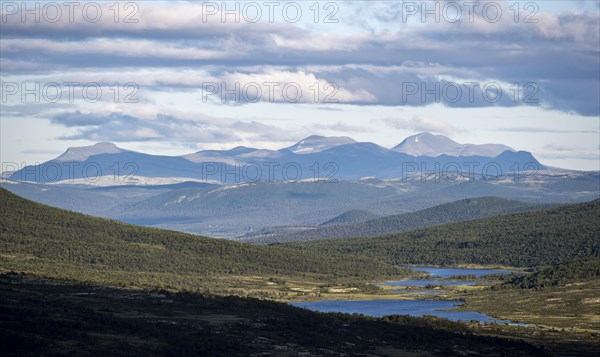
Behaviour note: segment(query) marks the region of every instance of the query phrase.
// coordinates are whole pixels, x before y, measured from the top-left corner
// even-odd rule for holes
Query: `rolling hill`
[[[352,224],[366,221],[374,219],[380,217],[380,216],[369,211],[353,209],[345,212],[340,215],[333,218],[319,225],[322,227],[327,226],[336,226],[348,224]]]
[[[0,266],[3,271],[21,271],[51,277],[119,284],[150,286],[179,284],[188,289],[199,288],[193,284],[203,279],[232,276],[274,276],[311,277],[317,280],[323,280],[347,277],[356,280],[392,275],[402,275],[406,271],[367,258],[348,261],[344,256],[296,251],[279,247],[255,246],[229,241],[169,231],[134,226],[110,220],[92,217],[46,206],[32,202],[0,189],[0,221],[1,225]]]
[[[497,264],[523,267],[556,264],[578,257],[598,257],[600,252],[600,200],[595,200],[590,202],[537,211],[524,212],[414,230],[406,233],[369,238],[350,238],[291,243],[285,246],[300,250],[336,254],[340,253],[383,260],[395,265],[410,264]]]

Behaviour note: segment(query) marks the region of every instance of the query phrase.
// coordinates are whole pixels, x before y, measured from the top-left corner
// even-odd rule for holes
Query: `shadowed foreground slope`
[[[295,355],[314,356],[364,355],[368,353],[379,355],[420,355],[453,356],[464,355],[465,350],[474,356],[533,356],[544,355],[543,350],[523,342],[473,335],[467,326],[442,320],[396,316],[378,319],[338,314],[321,314],[279,303],[232,297],[218,297],[186,293],[152,292],[70,284],[36,279],[11,274],[0,276],[0,349],[3,355],[116,355],[139,356],[251,356],[266,355],[289,356]]]

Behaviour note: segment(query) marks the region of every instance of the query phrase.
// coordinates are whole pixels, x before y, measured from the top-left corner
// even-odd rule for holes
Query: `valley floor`
[[[96,355],[100,354],[123,355],[281,355],[362,355],[415,356],[436,355],[445,356],[470,354],[482,356],[592,355],[600,351],[597,341],[598,330],[559,328],[533,326],[525,327],[490,324],[481,325],[450,322],[442,319],[395,316],[379,318],[338,314],[319,314],[273,301],[197,294],[115,288],[42,279],[20,274],[5,274],[0,277],[0,332],[3,355],[41,354],[64,355]],[[508,291],[494,292],[495,299],[489,306],[481,303],[493,293],[476,289],[468,294],[469,307],[490,312],[492,306],[508,308],[514,292]],[[534,294],[534,300],[541,301],[542,297],[560,292]],[[509,312],[498,310],[497,317],[511,316]]]
[[[13,274],[5,274],[0,279],[2,294],[0,301],[0,345],[4,355],[135,355],[201,355],[222,356],[247,355],[311,356],[334,355],[411,355],[415,356],[436,355],[442,356],[461,355],[468,350],[471,355],[490,356],[512,356],[545,355],[548,351],[524,342],[471,334],[466,326],[437,319],[420,319],[400,316],[378,319],[338,314],[320,314],[274,302],[234,297],[220,297],[195,294],[121,289],[68,283]]]
[[[600,355],[600,279],[578,282],[541,290],[508,289],[502,290],[480,290],[472,294],[467,294],[464,298],[466,302],[464,309],[474,310],[509,320],[527,323],[531,327],[507,327],[498,334],[513,335],[529,341],[545,340],[548,345],[560,350],[569,355],[576,355],[586,351],[592,355]]]

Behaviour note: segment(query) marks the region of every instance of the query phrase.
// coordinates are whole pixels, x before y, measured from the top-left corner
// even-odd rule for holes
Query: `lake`
[[[496,269],[480,269],[458,268],[439,268],[435,267],[415,266],[405,266],[405,268],[413,270],[426,272],[433,277],[442,278],[449,278],[455,276],[473,275],[476,277],[480,277],[485,275],[494,274],[509,274],[515,271]]]
[[[430,277],[439,279],[411,279],[396,281],[391,281],[374,284],[380,286],[408,286],[423,287],[429,285],[439,285],[443,286],[462,285],[475,285],[476,281],[462,281],[442,280],[458,276],[462,276],[471,275],[477,277],[492,274],[508,274],[513,273],[513,271],[496,269],[478,269],[456,268],[442,268],[418,266],[413,267],[409,266],[405,266],[404,268],[428,273]]]
[[[349,301],[345,301],[295,302],[290,305],[304,308],[315,311],[325,312],[356,313],[375,317],[379,317],[396,314],[413,316],[417,317],[427,315],[431,315],[448,319],[454,321],[468,321],[510,323],[512,322],[496,319],[488,315],[469,311],[448,311],[463,304],[459,301],[433,300],[377,300]]]
[[[436,280],[428,280],[408,279],[410,280],[390,281],[382,283],[373,284],[379,286],[416,286],[423,287],[429,285],[439,285],[443,286],[460,285],[475,285],[475,281],[458,281]]]
[[[291,305],[322,312],[358,313],[370,316],[377,317],[394,314],[416,316],[431,315],[455,321],[471,321],[504,323],[511,324],[511,321],[499,320],[485,314],[471,311],[452,311],[455,307],[463,305],[461,301],[437,300],[418,300],[367,300],[357,301],[353,300],[337,301],[304,302],[292,303]],[[404,267],[414,270],[427,272],[433,279],[412,279],[397,281],[391,281],[375,284],[380,286],[423,287],[430,284],[443,286],[460,285],[475,285],[475,281],[455,281],[446,279],[457,276],[472,275],[478,277],[490,274],[509,274],[513,271],[494,269],[478,269],[444,268],[426,267],[420,266],[418,267]],[[419,290],[414,293],[440,294],[444,290]]]
[[[446,290],[422,289],[410,290],[412,289],[393,289],[395,290],[390,290],[390,293],[405,295],[437,295],[444,294],[448,291]]]

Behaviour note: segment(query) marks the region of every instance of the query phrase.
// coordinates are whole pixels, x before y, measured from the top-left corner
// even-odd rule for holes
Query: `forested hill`
[[[305,229],[300,232],[286,232],[281,230],[273,234],[246,238],[245,241],[257,243],[270,243],[304,241],[333,238],[366,237],[407,232],[414,229],[430,227],[449,223],[465,221],[494,216],[546,208],[549,205],[532,204],[514,200],[496,197],[481,197],[477,198],[465,199],[440,205],[414,212],[362,220],[345,224],[337,224],[333,225],[328,222],[321,227],[313,229]],[[348,212],[341,216],[347,217]],[[331,221],[336,222],[336,218]]]
[[[308,251],[304,252],[278,247],[249,245],[226,240],[209,238],[177,232],[140,227],[63,210],[29,201],[0,188],[0,271],[15,270],[53,277],[60,277],[79,280],[80,275],[85,277],[106,276],[109,272],[113,276],[128,278],[128,272],[143,273],[147,275],[164,274],[180,278],[186,274],[197,279],[214,275],[280,275],[295,276],[316,275],[322,278],[340,277],[369,278],[402,274],[404,270],[367,258],[351,259],[335,254],[324,254]]]
[[[354,209],[345,212],[321,224],[320,223],[320,227],[345,225],[359,223],[382,217],[369,211]]]
[[[593,257],[591,258],[578,258],[546,268],[541,269],[531,274],[521,276],[517,276],[508,281],[502,285],[507,286],[525,289],[542,289],[557,286],[594,279],[600,279],[600,257]]]
[[[357,255],[383,260],[393,264],[500,264],[514,266],[540,266],[560,263],[578,257],[599,256],[600,245],[600,199],[590,202],[537,211],[525,212],[415,230],[406,233],[367,238],[336,239],[308,242],[289,243],[285,245],[302,251],[312,251],[333,254],[339,253]]]

